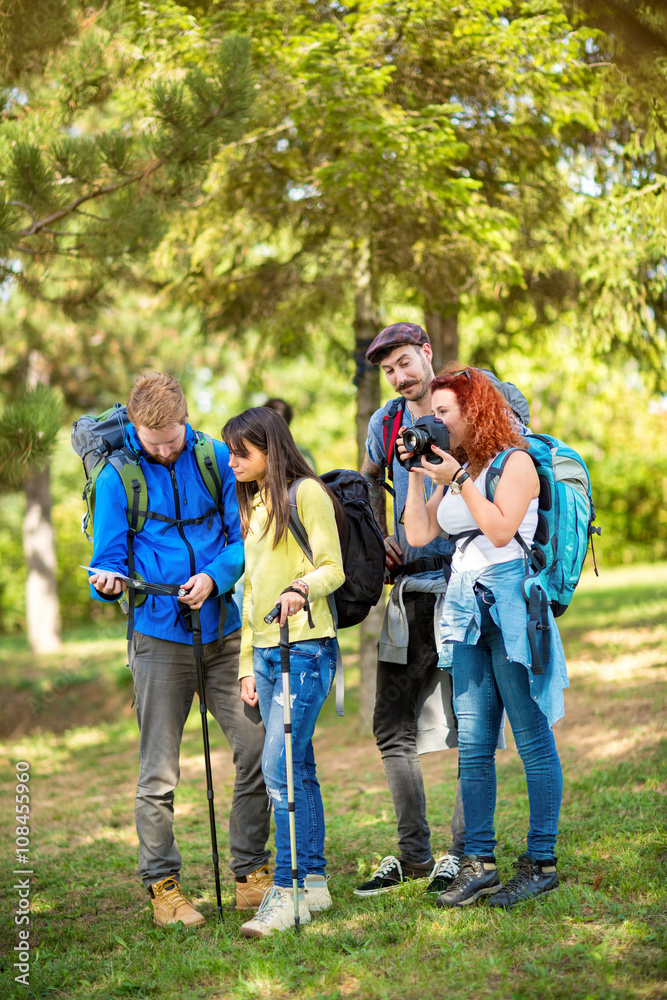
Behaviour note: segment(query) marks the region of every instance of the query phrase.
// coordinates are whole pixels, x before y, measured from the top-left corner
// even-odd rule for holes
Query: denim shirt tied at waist
[[[455,642],[476,645],[480,637],[481,615],[474,587],[476,583],[490,591],[496,601],[489,609],[492,618],[501,630],[508,660],[523,664],[528,672],[532,697],[546,717],[550,726],[564,715],[563,689],[569,687],[565,658],[559,633],[551,608],[548,613],[550,627],[549,660],[543,664],[544,674],[535,676],[531,670],[531,659],[527,628],[526,603],[521,591],[521,583],[526,573],[525,560],[519,559],[490,566],[481,571],[452,572],[445,597],[440,622],[441,651],[438,666],[451,672]]]

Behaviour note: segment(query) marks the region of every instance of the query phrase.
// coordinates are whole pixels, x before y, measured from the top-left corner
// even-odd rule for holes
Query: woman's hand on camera
[[[413,454],[404,447],[403,440],[403,432],[406,428],[404,426],[400,428],[399,433],[396,439],[396,449],[398,453],[399,460],[403,465],[407,456]]]
[[[443,459],[441,464],[434,464],[428,461],[423,455],[421,461],[421,469],[417,468],[411,471],[429,475],[436,484],[440,486],[448,486],[451,482],[453,477],[461,468],[461,463],[448,452],[432,444],[432,451]]]

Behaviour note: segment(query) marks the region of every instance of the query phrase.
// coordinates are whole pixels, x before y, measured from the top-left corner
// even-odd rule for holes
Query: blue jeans
[[[530,816],[527,850],[535,859],[549,859],[554,857],[562,790],[562,773],[553,735],[545,716],[531,697],[527,668],[521,663],[508,661],[501,632],[491,616],[488,601],[493,602],[493,596],[484,588],[477,598],[482,615],[480,639],[476,645],[454,644],[453,668],[454,703],[458,721],[460,771],[466,835],[465,848],[467,854],[492,856],[496,843],[493,824],[496,800],[495,750],[504,706],[507,712],[518,751],[523,763],[527,781]]]
[[[303,887],[305,875],[311,873],[324,874],[326,863],[324,852],[325,823],[321,793],[316,773],[312,738],[319,713],[331,688],[336,668],[337,641],[333,637],[299,642],[290,645],[290,690],[298,882]],[[274,884],[281,887],[292,887],[292,881],[283,706],[283,689],[279,647],[255,648],[253,665],[260,710],[266,731],[262,763],[265,784],[273,806],[276,825],[276,851]]]

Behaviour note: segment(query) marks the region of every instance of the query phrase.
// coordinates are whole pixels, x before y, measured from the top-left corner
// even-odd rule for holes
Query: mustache
[[[419,384],[419,380],[410,380],[408,381],[402,382],[397,385],[397,390],[400,391],[406,388],[414,386]]]

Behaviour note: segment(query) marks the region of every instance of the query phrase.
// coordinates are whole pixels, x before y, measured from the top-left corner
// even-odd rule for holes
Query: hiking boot
[[[236,910],[252,909],[259,907],[267,890],[273,886],[273,873],[267,865],[263,865],[253,872],[236,878]]]
[[[459,870],[460,864],[460,857],[451,854],[447,854],[436,861],[436,865],[430,882],[424,893],[430,893],[439,894],[445,891],[452,883]]]
[[[170,876],[160,881],[152,884],[149,889],[154,912],[154,923],[161,927],[180,922],[187,927],[200,927],[205,925],[205,917],[191,905],[182,893],[179,881],[174,877]]]
[[[383,860],[370,879],[354,890],[355,895],[365,897],[375,896],[398,887],[406,881],[431,877],[435,870],[435,861],[422,865],[418,865],[407,862],[402,862],[394,856],[387,856]]]
[[[328,909],[332,904],[332,900],[327,886],[328,876],[321,874],[315,874],[311,873],[306,875],[304,891],[306,902],[311,913]]]
[[[282,931],[294,926],[294,904],[293,889],[274,886],[267,891],[257,912],[254,917],[242,925],[241,932],[246,937],[266,937],[274,931]],[[310,921],[310,914],[303,889],[298,889],[298,911],[301,925]]]
[[[488,903],[493,906],[503,908],[509,908],[534,897],[552,892],[558,887],[559,883],[556,867],[557,859],[537,860],[526,854],[522,854],[514,864],[516,872],[501,888]]]
[[[479,858],[474,855],[464,855],[461,859],[459,871],[453,880],[448,890],[438,896],[436,903],[437,907],[445,908],[470,905],[483,895],[496,893],[501,887],[496,865],[495,858]]]

